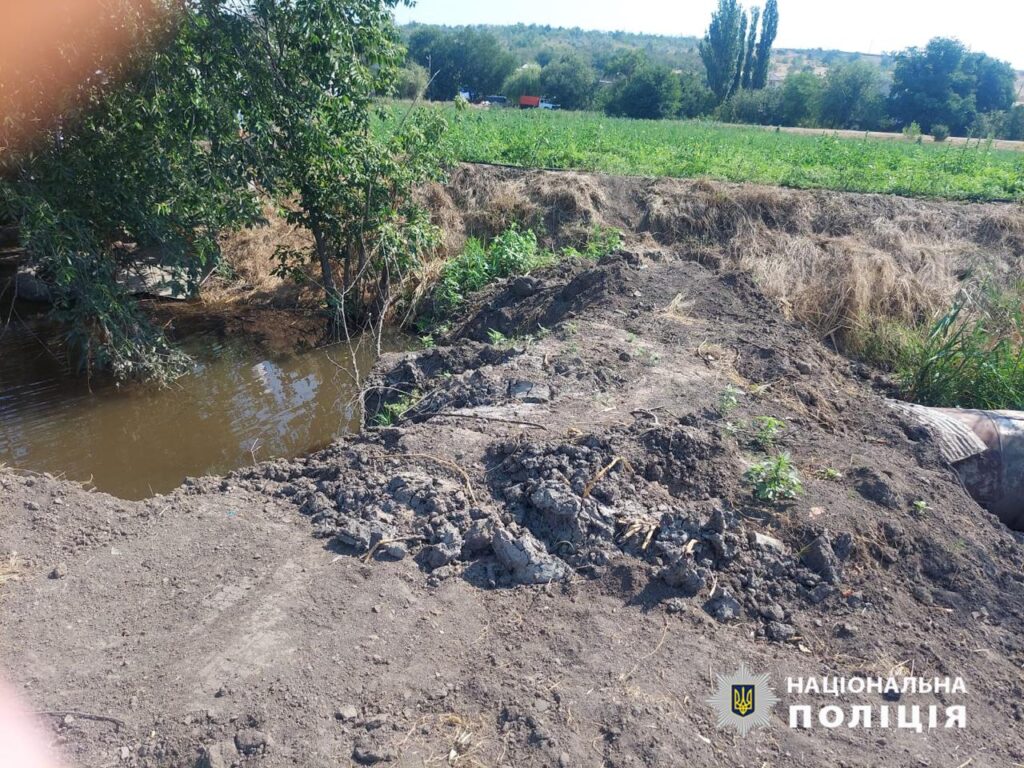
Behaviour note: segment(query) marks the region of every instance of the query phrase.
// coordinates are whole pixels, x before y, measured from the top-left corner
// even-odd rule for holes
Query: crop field
[[[450,108],[451,136],[456,157],[462,161],[507,164],[525,167],[586,170],[614,174],[683,177],[705,176],[726,181],[765,183],[797,188],[816,188],[967,200],[1024,200],[1024,153],[990,148],[984,141],[958,146],[898,141],[841,138],[831,135],[811,136],[693,121],[650,121],[614,118],[592,113],[522,111],[513,109],[456,111]]]

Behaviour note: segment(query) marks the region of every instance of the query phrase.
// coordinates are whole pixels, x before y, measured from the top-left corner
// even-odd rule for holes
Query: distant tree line
[[[709,117],[731,122],[862,130],[919,130],[926,133],[1024,139],[1024,107],[1014,107],[1015,73],[1009,64],[968,49],[956,40],[937,38],[924,46],[884,56],[885,67],[840,52],[805,52],[803,66],[792,66],[782,79],[773,75],[772,47],[778,30],[779,14],[776,0],[746,11],[737,0],[720,0],[703,39],[599,32],[531,26],[453,28],[417,25],[404,28],[410,61],[399,78],[398,92],[408,99],[424,92],[428,99],[451,100],[461,87],[483,95],[502,94],[514,102],[522,95],[542,95],[565,109],[599,110],[611,115],[645,119]]]
[[[953,135],[1024,140],[1024,107],[1015,104],[1015,72],[1009,64],[980,53],[970,51],[959,41],[936,37],[923,48],[911,48],[895,54],[891,83],[877,66],[861,61],[839,63],[829,68],[823,77],[809,70],[790,72],[778,87],[757,91],[740,90],[718,107],[717,116],[726,121],[777,125],[889,131],[907,130],[931,134],[940,139]]]

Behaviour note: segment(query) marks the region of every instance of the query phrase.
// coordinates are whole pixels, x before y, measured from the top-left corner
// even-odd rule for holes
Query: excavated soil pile
[[[4,671],[46,720],[66,755],[86,766],[585,765],[1007,765],[1024,761],[1024,543],[969,498],[927,434],[890,409],[872,381],[782,315],[745,275],[718,272],[681,252],[651,247],[507,281],[478,298],[437,348],[384,357],[366,395],[368,419],[405,410],[401,418],[301,460],[266,462],[222,478],[193,479],[171,495],[126,503],[51,478],[0,473],[4,563],[0,608]],[[965,730],[788,729],[785,676],[964,676],[969,726]],[[716,673],[730,673],[741,663],[772,675],[782,700],[769,725],[744,737],[718,728],[708,704]],[[756,500],[746,470],[782,452],[792,455],[804,492],[779,504]],[[947,693],[902,699],[919,706],[951,703]],[[876,706],[891,700],[868,693],[843,702]]]
[[[657,179],[562,172],[539,172],[492,166],[462,165],[454,171],[448,184],[429,188],[422,197],[446,235],[448,252],[457,253],[468,236],[489,239],[512,225],[534,229],[548,247],[580,246],[599,227],[619,228],[634,247],[665,246],[703,263],[752,275],[763,292],[780,303],[785,313],[847,351],[863,353],[861,331],[889,320],[914,326],[946,311],[966,279],[997,286],[1015,286],[1024,266],[1024,207],[1018,204],[985,204],[914,200],[895,196],[793,189],[705,180]]]

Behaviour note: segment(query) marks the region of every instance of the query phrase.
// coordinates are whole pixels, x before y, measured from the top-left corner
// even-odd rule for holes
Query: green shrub
[[[917,139],[921,136],[922,133],[920,125],[915,121],[904,127],[902,132],[905,137],[912,140]]]
[[[754,441],[757,446],[766,451],[774,446],[778,438],[785,429],[786,425],[784,421],[770,416],[761,416],[754,419],[757,429],[754,435]]]
[[[932,125],[931,135],[935,142],[944,142],[950,135],[950,130],[947,125],[940,124]]]
[[[374,416],[373,423],[378,426],[392,426],[401,421],[404,416],[421,398],[418,389],[401,397],[396,401],[384,404],[380,411]]]
[[[581,250],[574,247],[569,247],[565,249],[562,255],[567,258],[584,258],[596,261],[619,250],[622,246],[622,233],[617,229],[596,225],[589,234]]]
[[[798,473],[788,453],[780,453],[776,457],[764,460],[750,467],[745,474],[746,481],[754,486],[753,491],[755,497],[759,500],[774,503],[788,499],[794,499],[804,492],[803,486]]]
[[[553,260],[552,254],[539,249],[536,235],[530,230],[520,232],[515,226],[497,236],[487,247],[475,238],[468,240],[462,253],[446,265],[442,272],[437,297],[438,309],[445,311],[453,309],[463,303],[470,294],[483,288],[494,281],[510,276],[524,274]]]

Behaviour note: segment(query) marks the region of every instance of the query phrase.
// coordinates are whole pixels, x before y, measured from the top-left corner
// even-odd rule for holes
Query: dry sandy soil
[[[355,764],[493,766],[1006,766],[1024,763],[1024,542],[970,500],[926,433],[903,421],[884,401],[885,380],[831,352],[779,310],[748,278],[664,243],[613,255],[598,264],[565,264],[497,286],[479,298],[435,349],[382,359],[367,401],[371,413],[402,399],[416,402],[394,426],[374,428],[303,460],[267,462],[223,478],[192,479],[174,493],[137,503],[120,501],[50,477],[0,472],[0,550],[8,553],[0,590],[1,668],[45,721],[69,764],[83,766],[333,766]],[[967,704],[966,730],[788,729],[786,676],[964,676],[967,696],[904,695],[903,704]],[[782,700],[769,725],[745,737],[717,728],[709,705],[715,676],[741,664],[771,675]],[[806,489],[796,500],[777,505],[756,501],[743,471],[777,449],[791,452]],[[757,446],[753,426],[764,415],[787,422],[775,446]],[[720,398],[729,385],[739,390],[736,407],[723,416]],[[492,328],[515,340],[497,346],[485,343]],[[886,704],[876,693],[841,703]]]

